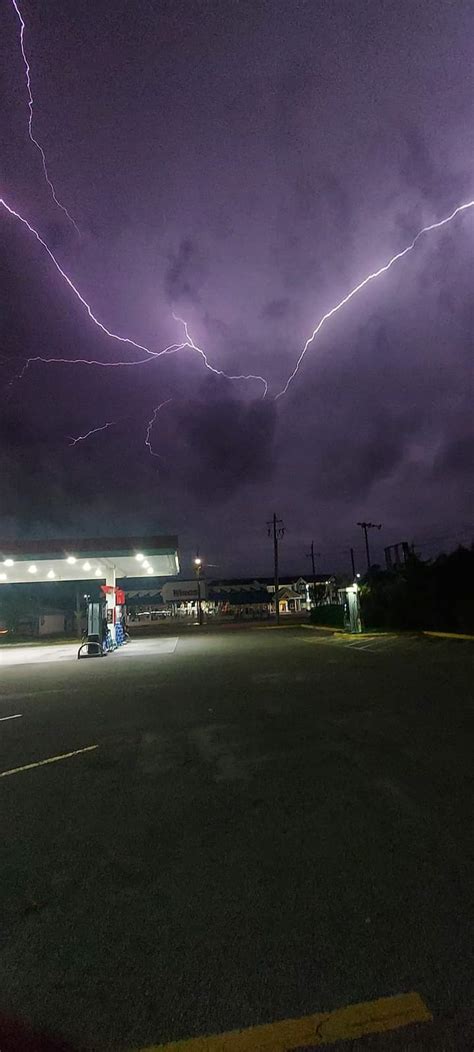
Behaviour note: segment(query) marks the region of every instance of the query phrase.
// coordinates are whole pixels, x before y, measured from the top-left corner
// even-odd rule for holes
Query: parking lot
[[[18,1026],[58,1035],[74,1049],[131,1049],[249,1027],[246,1048],[280,1048],[281,1031],[272,1030],[265,1047],[254,1028],[314,1016],[323,1038],[330,1014],[383,998],[417,997],[434,1022],[406,1018],[404,1030],[359,1039],[349,1047],[472,1049],[472,875],[468,868],[471,840],[471,788],[472,644],[394,635],[350,638],[295,627],[281,630],[248,627],[142,639],[105,658],[78,662],[76,645],[5,648],[0,650],[0,800],[3,839],[1,888],[0,1014]]]

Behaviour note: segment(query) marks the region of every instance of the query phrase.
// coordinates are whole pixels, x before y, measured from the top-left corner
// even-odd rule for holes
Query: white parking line
[[[68,696],[79,691],[79,688],[71,687],[68,685],[60,688],[55,688],[48,690],[41,690],[25,692],[0,693],[0,703],[6,701],[14,701],[45,696],[49,697],[50,695],[61,694]]]
[[[98,745],[97,744],[86,747],[63,754],[48,758],[12,769],[6,771],[0,772],[0,778],[2,778],[18,773],[53,763],[84,753],[97,749]]]
[[[0,717],[0,722],[2,722],[13,719],[21,718],[24,714],[14,714],[4,717]]]

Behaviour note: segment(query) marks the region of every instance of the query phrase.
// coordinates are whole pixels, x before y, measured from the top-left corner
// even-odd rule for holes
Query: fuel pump
[[[110,652],[131,640],[126,629],[126,617],[125,594],[122,589],[114,588],[115,598],[114,606],[107,603],[107,596],[110,592],[110,586],[101,586],[103,595],[98,601],[92,601],[89,596],[85,596],[87,603],[87,637],[81,645],[78,651],[78,658],[106,656]],[[114,632],[111,631],[111,624],[114,628]]]
[[[111,648],[111,640],[110,633],[107,622],[107,610],[105,598],[97,601],[91,601],[87,595],[87,638],[80,646],[78,652],[78,658],[89,657],[99,657],[106,656]]]

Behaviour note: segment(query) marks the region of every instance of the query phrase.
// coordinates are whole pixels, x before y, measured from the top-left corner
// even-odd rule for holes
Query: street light
[[[194,564],[197,581],[197,594],[198,616],[199,625],[203,625],[203,616],[202,603],[201,590],[200,577],[202,570],[202,560],[197,554],[194,560]]]

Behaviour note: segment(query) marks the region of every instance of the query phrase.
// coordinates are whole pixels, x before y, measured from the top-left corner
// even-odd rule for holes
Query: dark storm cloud
[[[173,415],[173,423],[163,455],[168,462],[168,471],[186,486],[186,491],[205,499],[227,500],[250,483],[269,481],[274,469],[274,439],[276,416],[274,403],[261,400],[243,403],[233,397],[216,394],[212,401],[193,399],[179,403]]]
[[[427,413],[424,402],[419,406],[420,393],[424,388],[423,368],[412,363],[408,371],[400,370],[399,361],[393,357],[391,327],[374,320],[373,326],[364,328],[351,348],[339,348],[336,363],[326,358],[319,363],[317,378],[306,379],[306,393],[311,403],[311,413],[302,420],[295,415],[290,444],[299,436],[302,451],[299,457],[299,487],[309,495],[317,491],[322,499],[336,503],[363,500],[378,482],[390,478],[403,461],[411,444],[425,430]],[[298,397],[294,394],[287,409],[291,415],[291,401]]]
[[[472,10],[466,5],[385,0],[384,5],[304,3],[243,3],[195,4],[182,0],[123,5],[114,15],[109,0],[97,0],[92,14],[70,0],[50,0],[46,17],[34,5],[28,11],[27,37],[34,66],[35,120],[57,188],[82,229],[79,239],[55,208],[28,137],[26,95],[14,11],[8,8],[0,40],[0,64],[6,72],[0,110],[4,139],[2,188],[38,227],[106,326],[160,349],[182,334],[170,315],[174,304],[217,369],[268,376],[269,398],[261,402],[256,381],[228,382],[207,372],[189,350],[133,370],[33,366],[9,389],[12,372],[30,355],[93,358],[105,363],[136,354],[97,331],[28,234],[3,215],[0,285],[2,375],[15,416],[1,433],[2,513],[18,529],[46,529],[48,518],[92,530],[113,521],[162,524],[188,538],[193,530],[224,571],[260,570],[271,550],[257,548],[261,527],[275,507],[286,519],[285,558],[298,570],[314,530],[334,548],[353,539],[354,522],[363,514],[405,535],[405,525],[420,535],[425,519],[465,517],[469,484],[469,389],[472,366],[472,214],[466,214],[440,233],[419,241],[416,251],[332,318],[315,341],[286,397],[274,402],[317,320],[363,277],[411,241],[417,230],[472,196]],[[111,419],[116,426],[71,449],[67,439]],[[144,443],[153,408],[169,397],[174,401],[155,419],[152,458]],[[242,549],[237,556],[226,522],[241,523]]]
[[[274,320],[281,320],[287,315],[290,308],[290,300],[287,298],[282,298],[269,301],[264,306],[261,315],[263,319]]]
[[[195,304],[199,303],[200,299],[199,292],[204,274],[204,264],[196,246],[190,238],[185,238],[180,243],[176,252],[170,254],[168,266],[164,278],[164,286],[166,297],[172,305],[183,299]]]
[[[396,467],[402,462],[410,439],[417,430],[416,421],[393,417],[387,412],[383,414],[373,414],[362,431],[356,413],[347,415],[344,429],[337,435],[330,437],[323,434],[321,442],[315,442],[313,466],[313,485],[317,481],[318,491],[327,499],[346,500],[350,498],[358,503],[364,500],[371,488],[381,480],[390,477]]]
[[[437,453],[433,467],[434,474],[440,478],[448,476],[458,478],[462,478],[465,472],[465,464],[473,461],[474,441],[474,429],[471,424],[469,433],[460,437],[448,439],[442,447]]]

